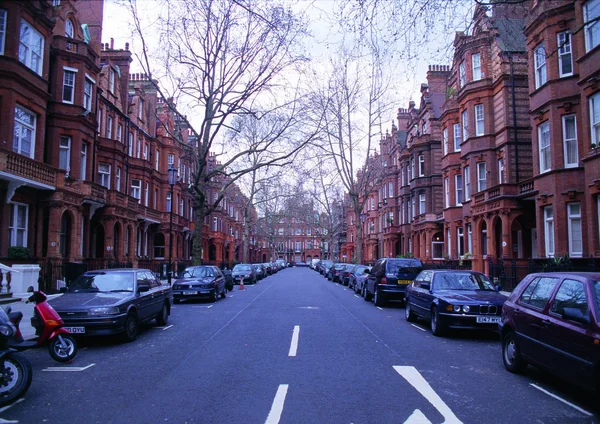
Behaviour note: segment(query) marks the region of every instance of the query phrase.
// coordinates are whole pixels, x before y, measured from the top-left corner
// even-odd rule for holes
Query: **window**
[[[157,148],[156,152],[155,161],[155,170],[158,171],[159,169],[159,164],[160,152]]]
[[[481,162],[477,163],[477,184],[478,192],[485,190],[486,190],[487,186],[486,175],[486,163],[484,162]]]
[[[128,134],[128,155],[131,157],[133,157],[133,147],[134,149],[133,142],[133,135],[130,131]]]
[[[426,211],[426,199],[425,194],[420,194],[419,197],[419,214],[424,214]]]
[[[528,305],[538,309],[543,309],[547,303],[553,290],[558,282],[558,278],[544,277],[539,277],[534,279],[524,291],[519,299],[519,303]]]
[[[155,209],[156,210],[158,206],[158,189],[156,189],[154,190],[153,205],[153,209]]]
[[[114,69],[110,68],[109,73],[109,91],[114,94],[115,92],[115,73]]]
[[[181,216],[184,216],[184,200],[182,197],[180,200],[179,211],[178,211]]]
[[[464,230],[462,227],[458,227],[457,230],[457,252],[458,256],[460,256],[464,255]]]
[[[121,191],[121,169],[122,168],[118,167],[116,169],[116,184],[115,188],[117,191]]]
[[[477,104],[479,105],[475,105],[475,112],[476,128],[475,126],[476,132],[476,136],[483,136],[484,134],[484,111],[483,104]]]
[[[425,176],[425,159],[424,155],[419,155],[418,159],[419,161],[419,176],[421,177]]]
[[[172,154],[168,154],[168,167],[171,168],[174,166],[174,155]]]
[[[588,303],[585,288],[583,283],[578,281],[565,279],[559,288],[552,303],[550,311],[561,316],[563,313],[565,308],[575,308],[581,311],[583,316],[588,316]]]
[[[144,160],[148,160],[149,145],[145,143],[144,145],[143,152],[143,158]]]
[[[0,55],[4,54],[6,31],[6,25],[7,11],[3,9],[0,9]]]
[[[445,155],[449,153],[449,147],[448,132],[448,128],[444,128],[443,131],[443,154]]]
[[[569,32],[563,32],[557,34],[558,42],[558,51],[559,73],[560,77],[564,77],[573,75],[572,55],[571,46],[571,36]]]
[[[137,140],[136,151],[136,157],[139,158],[141,157],[141,140],[139,139]]]
[[[534,59],[535,81],[535,87],[536,89],[540,87],[547,82],[546,61],[546,54],[544,44],[542,42],[539,46],[534,49]]]
[[[149,203],[149,184],[147,181],[145,184],[144,201],[144,206],[148,207]]]
[[[16,246],[27,247],[28,211],[28,205],[17,203],[9,203],[9,233],[8,246]]]
[[[99,134],[101,133],[102,117],[102,109],[99,108],[98,110],[97,119],[97,133]]]
[[[470,184],[470,168],[469,166],[465,166],[463,174],[464,176],[464,180],[465,188],[464,195],[465,201],[470,200],[471,189]]]
[[[416,214],[416,197],[414,194],[412,197],[412,206],[411,211],[410,218],[411,222]]]
[[[83,105],[86,110],[86,111],[91,112],[92,108],[92,99],[93,85],[93,81],[86,77],[84,81],[84,88]]]
[[[88,147],[87,143],[83,142],[81,147],[80,168],[80,179],[82,180],[86,180],[87,176],[87,153]]]
[[[296,228],[295,230],[295,234],[297,235],[301,235],[301,230],[300,228]]]
[[[463,88],[466,83],[466,72],[465,65],[464,61],[460,63],[459,68],[459,88]]]
[[[455,205],[459,207],[462,203],[463,199],[463,187],[462,176],[461,174],[457,174],[456,176],[455,174],[455,198],[456,202]]]
[[[394,189],[393,191],[393,182],[388,182],[388,198],[393,198],[394,194],[393,196]]]
[[[36,116],[30,111],[20,106],[16,106],[15,109],[14,137],[13,142],[13,151],[25,156],[32,158],[34,157],[34,150],[36,127]]]
[[[569,244],[569,255],[572,257],[582,257],[583,250],[582,229],[581,204],[577,202],[578,203],[568,203],[567,206],[568,230]]]
[[[71,141],[71,137],[65,136],[60,136],[59,155],[59,169],[66,170],[68,175],[70,169],[70,163]]]
[[[470,224],[467,224],[467,236],[468,252],[473,252],[472,235],[472,224],[468,223]]]
[[[75,37],[74,36],[74,29],[73,22],[69,19],[68,18],[65,22],[65,36],[71,38]]]
[[[295,246],[296,252],[300,252],[301,250],[301,243],[297,241],[296,243],[295,241]]]
[[[20,34],[19,57],[19,61],[39,75],[42,75],[44,42],[43,36],[26,21],[22,19],[21,21]]]
[[[481,57],[479,53],[472,55],[472,68],[473,80],[476,81],[481,79],[482,78],[481,65]]]
[[[454,140],[454,151],[457,152],[461,150],[460,146],[461,142],[461,137],[460,124],[454,124],[453,126]]]
[[[499,158],[501,159],[498,159],[498,184],[503,184],[505,181],[505,177],[504,162],[503,158]]]
[[[141,180],[136,179],[132,179],[131,184],[131,196],[141,201]]]
[[[103,163],[99,163],[98,166],[98,175],[97,180],[99,184],[107,188],[108,189],[110,189],[110,174],[111,166],[108,164]]]
[[[371,210],[374,210],[375,208],[375,202],[373,197],[371,197]]]
[[[117,141],[122,142],[122,132],[123,128],[122,124],[118,124],[117,126],[117,130],[116,139]]]
[[[413,155],[411,158],[411,177],[410,179],[412,180],[416,174],[415,171],[415,159]]]
[[[548,206],[543,208],[544,218],[545,247],[546,257],[554,257],[554,230],[553,211],[552,206]]]
[[[550,131],[548,122],[544,122],[544,123],[538,126],[538,133],[539,155],[539,159],[540,173],[546,172],[551,169],[551,162],[550,139]]]
[[[462,133],[465,141],[466,140],[467,140],[469,136],[469,132],[468,129],[469,125],[468,114],[468,110],[464,110],[461,115],[462,121]]]
[[[590,110],[591,132],[591,142],[595,144],[596,146],[600,145],[600,92],[590,98]]]
[[[62,101],[65,103],[73,104],[74,102],[75,82],[76,70],[66,69],[64,69],[63,80]]]
[[[171,212],[172,200],[171,196],[172,196],[171,192],[167,192],[166,197],[166,212]],[[216,218],[217,220],[216,216],[214,219],[215,221],[215,226],[216,224]],[[216,232],[216,227],[215,230]]]
[[[449,177],[445,177],[444,182],[444,186],[445,198],[444,207],[447,208],[450,206],[450,192],[449,181]]]
[[[578,148],[576,128],[576,116],[574,115],[562,116],[563,141],[564,153],[565,167],[574,167],[578,166]]]
[[[107,117],[106,137],[106,138],[111,139],[112,139],[113,120],[114,119],[110,116]]]
[[[143,113],[144,103],[143,99],[140,98],[139,100],[138,115],[138,119],[143,120]]]
[[[586,52],[590,51],[600,43],[600,23],[597,19],[595,21],[585,26],[585,34]],[[600,17],[600,0],[589,0],[584,6],[584,22],[589,22]]]

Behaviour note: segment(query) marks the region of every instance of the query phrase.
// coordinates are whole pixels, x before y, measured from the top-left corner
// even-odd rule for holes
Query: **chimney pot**
[[[111,50],[114,49],[114,38],[111,38],[110,41],[110,46]]]
[[[129,43],[127,43],[129,42],[125,43],[125,49],[128,50],[129,50]]]

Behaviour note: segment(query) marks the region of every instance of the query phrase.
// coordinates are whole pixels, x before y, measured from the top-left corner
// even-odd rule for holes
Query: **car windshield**
[[[184,278],[189,277],[213,277],[214,273],[212,269],[207,267],[194,267],[190,268],[186,268],[184,271],[183,276]]]
[[[233,270],[234,271],[251,271],[251,266],[249,265],[236,265]]]
[[[111,273],[91,274],[83,274],[72,283],[67,290],[69,293],[84,292],[108,292],[133,291],[134,285],[134,272],[109,272]]]
[[[407,273],[413,273],[418,274],[422,270],[422,266],[421,262],[417,260],[406,259],[404,260],[397,260],[389,261],[388,268],[388,272],[392,274],[396,274],[400,272]]]
[[[434,281],[434,290],[490,290],[495,291],[495,290],[490,281],[484,276],[480,274],[458,273],[442,273],[436,275]]]
[[[345,266],[344,264],[337,264],[333,267],[336,269],[340,270],[346,267]]]
[[[595,299],[596,316],[597,318],[598,323],[600,323],[600,281],[597,281],[597,280],[592,282],[593,288],[593,292]]]

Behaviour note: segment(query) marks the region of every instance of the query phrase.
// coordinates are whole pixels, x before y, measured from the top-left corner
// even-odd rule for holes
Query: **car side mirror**
[[[32,293],[34,290],[33,286],[29,286],[27,289],[28,294],[29,293]]]
[[[562,317],[564,319],[570,320],[584,324],[588,324],[589,322],[589,317],[583,314],[583,313],[580,309],[576,308],[565,307],[563,310]]]
[[[421,282],[420,284],[421,288],[423,288],[425,290],[430,290],[431,288],[431,283],[427,282]]]
[[[144,292],[148,292],[150,290],[150,286],[149,285],[144,283],[145,284],[138,284],[138,292],[140,293]]]
[[[364,272],[364,274],[369,274],[369,270],[367,269],[365,269]]]
[[[501,289],[500,285],[495,285],[495,289],[498,293]]]

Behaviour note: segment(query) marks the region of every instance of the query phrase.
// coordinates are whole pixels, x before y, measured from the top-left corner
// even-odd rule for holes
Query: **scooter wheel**
[[[0,361],[0,406],[8,405],[23,396],[30,386],[32,379],[32,367],[28,360],[23,356],[13,353],[7,353]]]
[[[70,335],[60,334],[50,340],[48,347],[50,355],[55,361],[60,362],[67,362],[71,360],[76,356],[78,348],[77,344],[74,338]]]

